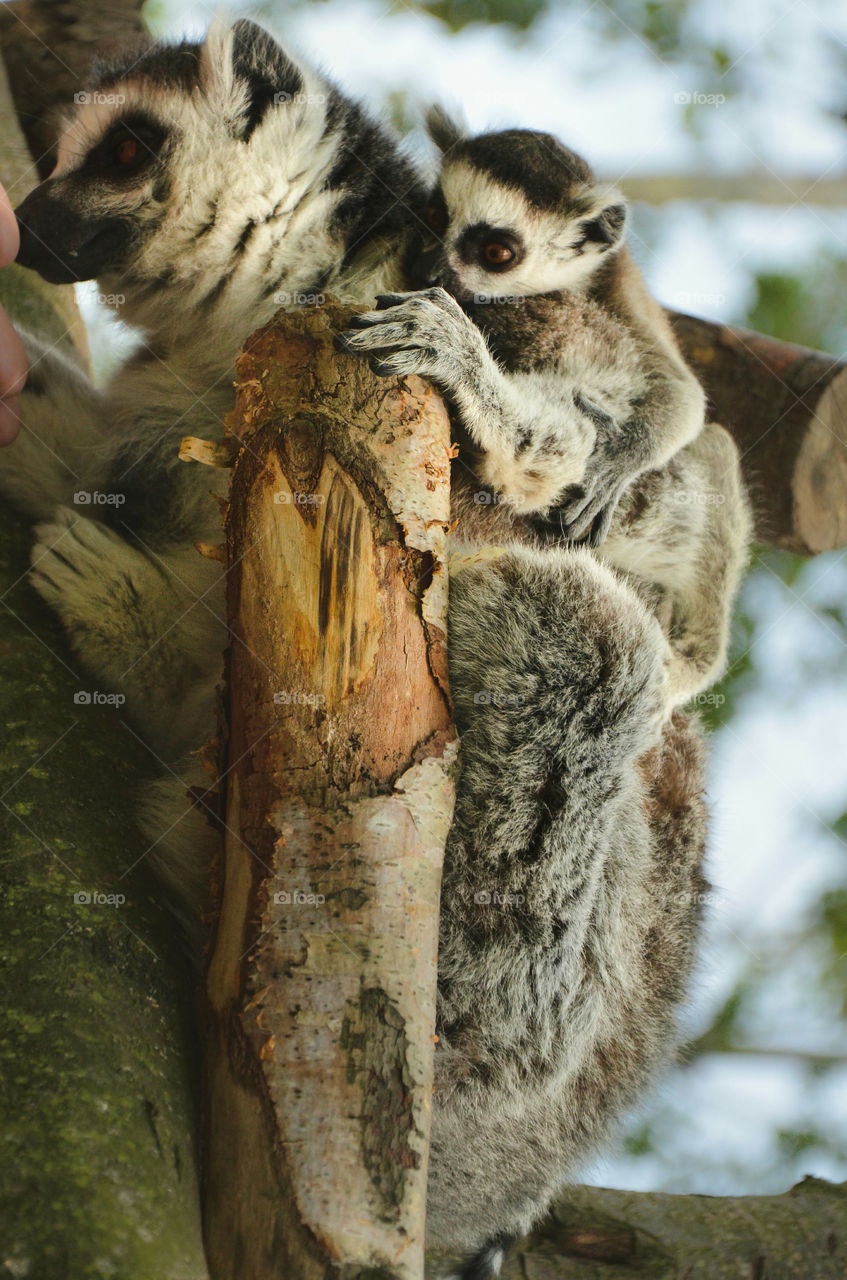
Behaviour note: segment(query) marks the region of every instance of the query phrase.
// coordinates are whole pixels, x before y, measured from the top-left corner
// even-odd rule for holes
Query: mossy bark
[[[835,1185],[810,1177],[782,1195],[738,1198],[689,1195],[648,1194],[588,1187],[570,1189],[557,1203],[543,1224],[508,1257],[500,1280],[842,1280],[847,1273],[847,1184]]]
[[[190,995],[181,981],[170,928],[144,871],[145,842],[133,826],[136,791],[153,762],[111,704],[82,704],[75,695],[94,692],[26,578],[32,532],[8,508],[0,511],[0,987],[0,1075],[3,1079],[0,1174],[0,1255],[3,1274],[33,1280],[205,1280],[194,1137]],[[55,290],[19,268],[0,271],[0,298],[15,319],[79,352],[81,328],[71,289]],[[23,140],[17,130],[0,65],[0,179],[25,185]]]

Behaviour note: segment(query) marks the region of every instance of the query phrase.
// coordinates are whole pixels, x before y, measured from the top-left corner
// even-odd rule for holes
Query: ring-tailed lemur
[[[182,435],[221,436],[237,349],[287,299],[328,290],[367,305],[378,292],[409,287],[403,266],[409,229],[425,197],[418,176],[379,126],[321,77],[290,59],[262,30],[241,21],[228,31],[216,25],[202,44],[140,46],[100,70],[90,101],[79,104],[60,142],[56,170],[19,208],[23,261],[54,281],[97,277],[104,293],[122,296],[122,317],[143,329],[145,345],[99,396],[72,365],[31,338],[32,377],[21,399],[23,435],[0,459],[1,490],[39,521],[31,581],[62,618],[80,661],[127,697],[127,709],[171,777],[145,816],[160,862],[184,901],[199,898],[215,836],[188,805],[179,760],[206,738],[226,634],[221,571],[193,548],[220,536],[209,471],[176,461]],[[693,959],[705,825],[700,730],[683,715],[666,720],[665,643],[657,620],[628,583],[585,548],[513,546],[495,560],[467,557],[451,581],[449,658],[463,761],[447,854],[442,905],[436,1082],[428,1203],[428,1242],[435,1248],[475,1253],[468,1275],[493,1274],[506,1236],[524,1232],[670,1053],[675,1012]],[[124,497],[121,504],[74,506],[73,494],[95,490]]]
[[[426,209],[426,230],[411,274],[437,287],[379,298],[376,310],[356,316],[338,345],[348,352],[371,353],[374,370],[387,375],[417,373],[438,383],[454,404],[463,432],[464,464],[455,469],[454,488],[470,519],[472,491],[481,479],[503,501],[473,512],[473,520],[491,541],[536,537],[544,542],[585,537],[603,559],[661,595],[657,604],[669,637],[667,706],[682,706],[713,683],[725,665],[731,610],[748,549],[749,517],[735,444],[719,424],[703,425],[704,395],[680,354],[665,315],[649,294],[623,243],[625,207],[619,194],[596,186],[586,162],[548,135],[520,129],[464,139],[439,111],[432,116],[434,136],[444,149],[440,179]]]

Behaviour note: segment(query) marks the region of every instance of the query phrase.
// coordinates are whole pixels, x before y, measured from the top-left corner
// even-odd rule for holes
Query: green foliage
[[[756,276],[756,298],[748,317],[750,327],[786,340],[827,351],[842,352],[847,348],[847,310],[844,300],[847,295],[847,259],[830,254],[821,254],[805,267],[802,274],[764,272]]]

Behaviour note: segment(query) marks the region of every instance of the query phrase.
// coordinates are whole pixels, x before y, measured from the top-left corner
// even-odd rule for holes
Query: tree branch
[[[847,1184],[835,1185],[810,1177],[782,1195],[739,1198],[631,1192],[590,1187],[573,1188],[563,1195],[543,1224],[510,1255],[502,1271],[502,1280],[669,1280],[842,1280],[847,1272]]]
[[[335,355],[332,335],[347,325],[350,312],[331,306],[284,316],[252,337],[238,365],[238,393],[231,429],[240,442],[226,521],[230,628],[230,742],[222,903],[208,979],[206,1241],[213,1276],[317,1280],[331,1274],[418,1280],[422,1272],[428,1138],[431,1104],[440,864],[452,811],[453,736],[446,682],[446,536],[449,523],[450,425],[440,397],[415,379],[405,388],[378,380],[364,363]],[[222,458],[189,441],[184,452],[217,463]]]
[[[839,548],[847,542],[847,366],[833,357],[748,331],[677,313],[669,313],[685,355],[707,390],[710,415],[732,432],[741,451],[744,474],[754,508],[757,538],[763,543],[808,555]]]

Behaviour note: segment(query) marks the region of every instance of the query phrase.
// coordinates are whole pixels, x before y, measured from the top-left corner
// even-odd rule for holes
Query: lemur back
[[[142,803],[140,815],[167,886],[166,900],[193,928],[218,837],[186,795],[211,719],[226,633],[221,567],[197,555],[195,542],[218,540],[218,512],[208,471],[176,461],[182,435],[220,438],[231,399],[232,364],[241,345],[278,309],[329,292],[369,305],[379,290],[408,288],[406,261],[424,185],[391,138],[361,109],[249,22],[215,26],[202,44],[139,46],[98,72],[116,105],[81,104],[62,135],[56,172],[21,205],[22,261],[54,281],[98,277],[103,293],[123,296],[122,317],[142,330],[142,348],[101,395],[61,358],[27,337],[38,376],[21,397],[23,435],[0,459],[0,490],[37,521],[31,581],[64,622],[73,652],[98,680],[125,694],[129,714],[163,766],[163,779]],[[523,530],[491,560],[457,562],[451,577],[449,660],[463,753],[456,812],[448,843],[442,901],[436,1084],[428,1204],[428,1239],[433,1248],[477,1255],[467,1275],[493,1275],[506,1238],[527,1229],[656,1070],[672,1056],[674,1019],[695,949],[704,837],[701,735],[696,721],[671,712],[666,679],[666,643],[653,611],[625,579],[584,548],[544,544]],[[477,329],[445,293],[440,301],[435,347],[454,336],[451,302],[465,327],[432,375],[445,386],[451,362],[465,390],[454,398],[477,430],[474,466],[492,482],[513,472],[515,419],[490,377],[491,356]],[[457,481],[456,503],[468,502],[467,536],[478,546],[505,508],[476,503]],[[126,497],[117,519],[72,504],[73,492],[94,488]],[[572,461],[583,468],[599,429],[589,413],[577,414]],[[544,476],[529,467],[520,482],[526,501],[508,514],[543,510]],[[432,299],[403,303],[430,324]]]

